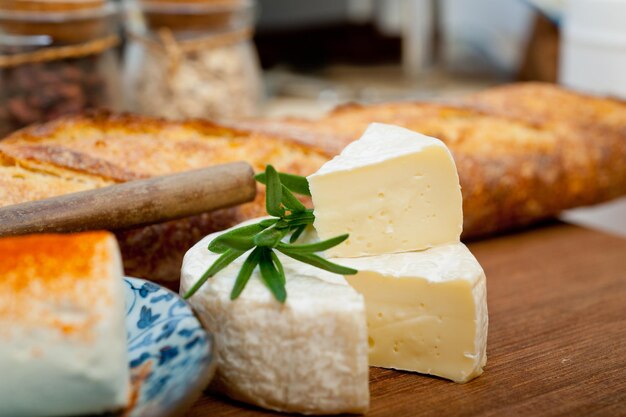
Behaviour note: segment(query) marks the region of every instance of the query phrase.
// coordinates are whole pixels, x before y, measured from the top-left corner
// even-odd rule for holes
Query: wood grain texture
[[[484,267],[488,281],[488,301],[490,317],[487,366],[482,376],[466,384],[460,385],[433,377],[376,368],[370,370],[371,407],[368,416],[626,416],[626,240],[574,226],[554,224],[545,227],[470,244],[470,248]],[[244,416],[279,415],[205,393],[188,415],[192,417],[217,416]]]

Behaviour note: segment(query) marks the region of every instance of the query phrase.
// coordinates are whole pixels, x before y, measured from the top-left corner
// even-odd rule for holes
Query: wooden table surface
[[[483,375],[467,384],[456,384],[442,379],[416,374],[376,368],[370,368],[371,405],[368,416],[626,416],[626,239],[559,223],[524,232],[473,243],[468,246],[481,263],[487,275],[489,316],[488,361]],[[204,393],[187,415],[195,417],[280,415]]]

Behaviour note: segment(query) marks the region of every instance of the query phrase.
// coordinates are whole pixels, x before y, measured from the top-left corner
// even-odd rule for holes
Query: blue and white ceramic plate
[[[132,381],[132,398],[131,405],[124,415],[128,417],[160,417],[180,415],[192,405],[206,387],[213,375],[215,367],[213,337],[205,331],[187,303],[175,293],[158,285],[145,280],[126,277],[125,282],[126,286],[126,322],[128,338],[128,348]]]

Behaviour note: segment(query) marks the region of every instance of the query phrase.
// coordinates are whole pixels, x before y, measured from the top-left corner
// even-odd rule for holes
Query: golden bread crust
[[[53,196],[88,190],[107,184],[106,182],[96,178],[92,183],[75,178],[61,177],[26,168],[13,159],[9,158],[5,155],[0,154],[0,206],[16,204],[23,202],[37,200]]]
[[[219,164],[243,160],[249,162],[256,171],[263,171],[267,164],[273,164],[278,170],[303,175],[315,172],[331,155],[321,150],[286,138],[273,137],[260,133],[246,132],[220,126],[210,122],[197,120],[178,122],[127,114],[118,115],[107,112],[95,112],[87,115],[63,118],[47,124],[34,126],[18,131],[0,143],[0,155],[14,169],[18,169],[38,179],[20,181],[19,185],[12,185],[0,202],[0,206],[45,198],[141,178],[172,173]],[[264,194],[261,188],[254,202],[189,218],[116,233],[122,250],[126,273],[130,275],[163,281],[178,281],[183,256],[186,250],[208,233],[227,228],[246,219],[264,215]],[[11,173],[7,167],[0,166],[0,184],[11,183]],[[46,182],[55,186],[45,186]]]
[[[521,84],[495,88],[471,97],[462,105],[419,103],[388,103],[364,106],[353,104],[340,107],[321,119],[252,120],[233,122],[227,127],[204,121],[174,122],[140,116],[99,112],[84,116],[72,117],[18,131],[0,144],[0,205],[8,205],[145,177],[240,160],[248,161],[259,172],[270,162],[279,170],[304,175],[314,172],[328,159],[361,135],[370,122],[395,124],[441,139],[449,146],[455,158],[463,191],[464,238],[472,238],[527,225],[573,207],[598,203],[626,194],[626,104],[620,101],[583,96],[552,86],[533,84]],[[127,273],[156,280],[177,280],[183,253],[207,233],[229,227],[243,220],[265,214],[261,189],[255,202],[190,218],[117,233]]]
[[[532,122],[543,123],[562,123],[577,126],[613,129],[626,137],[626,102],[614,98],[590,96],[565,89],[553,84],[533,82],[506,85],[492,88],[464,98],[460,102],[489,112],[493,114],[508,116]]]
[[[269,123],[248,121],[238,127],[255,128],[269,133],[286,132],[300,141],[324,147],[330,152],[337,153],[350,142],[358,138],[370,123],[377,122],[399,125],[442,140],[452,150],[459,173],[464,199],[464,238],[472,238],[527,225],[556,215],[564,209],[603,202],[626,194],[626,129],[619,129],[621,117],[615,115],[626,113],[626,104],[617,101],[584,97],[558,88],[541,86],[547,93],[537,99],[537,115],[520,117],[520,112],[494,112],[485,106],[436,104],[408,102],[367,105],[349,104],[338,108],[319,120],[291,119]],[[515,90],[518,96],[524,95],[532,108],[536,84],[499,87],[498,97],[505,101],[507,89]],[[587,119],[591,122],[583,125],[574,116],[588,101],[590,108]],[[569,110],[547,112],[552,107]]]
[[[311,146],[305,146],[287,138],[270,137],[259,133],[239,131],[217,125],[207,121],[195,120],[177,122],[128,114],[115,115],[108,112],[97,112],[89,115],[63,118],[47,124],[34,126],[17,132],[0,142],[0,152],[18,161],[29,162],[42,171],[53,170],[58,167],[119,182],[159,175],[168,174],[217,164],[243,160],[250,162],[255,169],[262,170],[268,161],[294,173],[304,169],[325,153]]]

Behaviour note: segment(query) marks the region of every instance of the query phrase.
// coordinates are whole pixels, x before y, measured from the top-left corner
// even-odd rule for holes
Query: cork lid
[[[0,32],[12,35],[48,35],[55,44],[68,44],[86,41],[111,34],[115,29],[114,20],[117,13],[116,7],[107,0],[1,0],[0,5]]]
[[[168,28],[173,30],[196,31],[222,31],[235,29],[252,25],[252,12],[254,4],[252,0],[138,0],[138,4],[144,15],[148,28],[155,30],[162,28]]]

